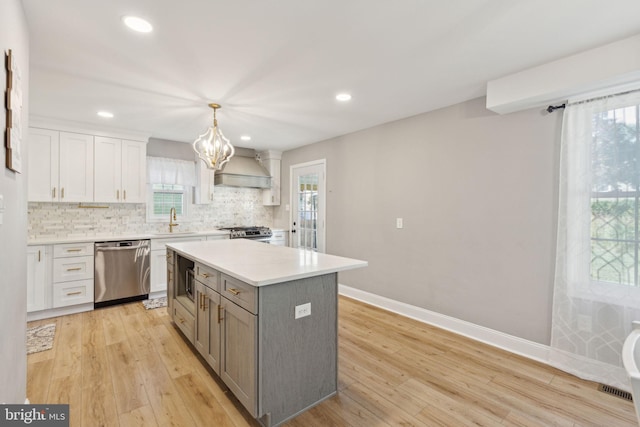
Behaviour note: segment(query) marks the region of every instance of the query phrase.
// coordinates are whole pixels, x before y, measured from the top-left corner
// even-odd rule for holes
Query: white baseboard
[[[27,322],[31,321],[38,320],[79,313],[87,311],[90,311],[94,309],[94,303],[88,303],[64,307],[48,309],[45,310],[27,313]]]
[[[347,286],[339,284],[339,293],[343,295],[398,314],[435,326],[496,347],[524,357],[548,364],[550,347],[517,337],[452,317],[411,305]]]
[[[149,294],[149,299],[154,299],[167,296],[167,291],[165,290],[161,290],[163,291],[159,291],[151,292]]]

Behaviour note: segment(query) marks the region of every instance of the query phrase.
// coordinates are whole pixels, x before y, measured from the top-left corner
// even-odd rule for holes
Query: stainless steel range
[[[272,232],[270,228],[266,227],[258,226],[253,226],[249,227],[234,227],[222,228],[222,230],[228,230],[230,233],[230,239],[236,239],[241,238],[264,242],[269,243],[272,236]]]

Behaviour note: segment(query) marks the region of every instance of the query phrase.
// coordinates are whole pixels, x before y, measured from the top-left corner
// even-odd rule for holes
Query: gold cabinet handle
[[[56,187],[53,187],[52,194],[52,198],[55,199],[56,197]]]
[[[126,190],[123,190],[123,200],[126,200]]]
[[[41,250],[38,250],[38,262],[42,261],[41,260]]]
[[[179,323],[183,324],[185,321],[183,318],[179,317]]]
[[[120,190],[117,190],[116,193],[117,193],[116,196],[117,200],[121,199],[120,198]]]
[[[202,273],[201,276],[205,278],[209,278],[210,276],[210,274],[206,273]]]
[[[77,291],[75,292],[71,292],[66,294],[66,296],[71,296],[83,294],[82,293],[81,291]]]
[[[74,268],[67,268],[66,271],[79,271],[83,269],[79,267],[78,267]]]
[[[222,314],[222,312],[224,309],[222,305],[218,305],[218,309],[217,307],[218,313],[218,320],[217,318],[218,324],[220,324],[223,319]]]
[[[61,190],[61,199],[65,198],[64,197],[64,187],[62,187]]]
[[[81,252],[82,249],[75,248],[73,249],[66,249],[66,252]]]
[[[227,290],[231,293],[236,296],[240,294],[241,292],[238,290],[234,288],[228,288]]]

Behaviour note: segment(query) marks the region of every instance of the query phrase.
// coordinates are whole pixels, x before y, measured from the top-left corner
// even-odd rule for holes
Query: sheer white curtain
[[[149,156],[147,159],[147,165],[148,177],[147,182],[150,184],[168,184],[188,186],[196,186],[195,162],[191,161],[182,160],[170,158],[156,157]]]
[[[639,120],[640,90],[628,93],[569,104],[564,111],[561,156],[558,229],[550,361],[554,366],[583,378],[630,390],[626,373],[622,367],[621,352],[624,339],[631,329],[631,320],[640,320],[640,161]]]

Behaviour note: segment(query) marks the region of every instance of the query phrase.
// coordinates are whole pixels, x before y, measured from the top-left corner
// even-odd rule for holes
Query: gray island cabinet
[[[337,393],[337,272],[366,266],[367,262],[241,239],[218,241],[176,243],[167,245],[168,308],[171,318],[185,336],[253,417],[261,424],[268,427],[279,425],[323,400]]]

